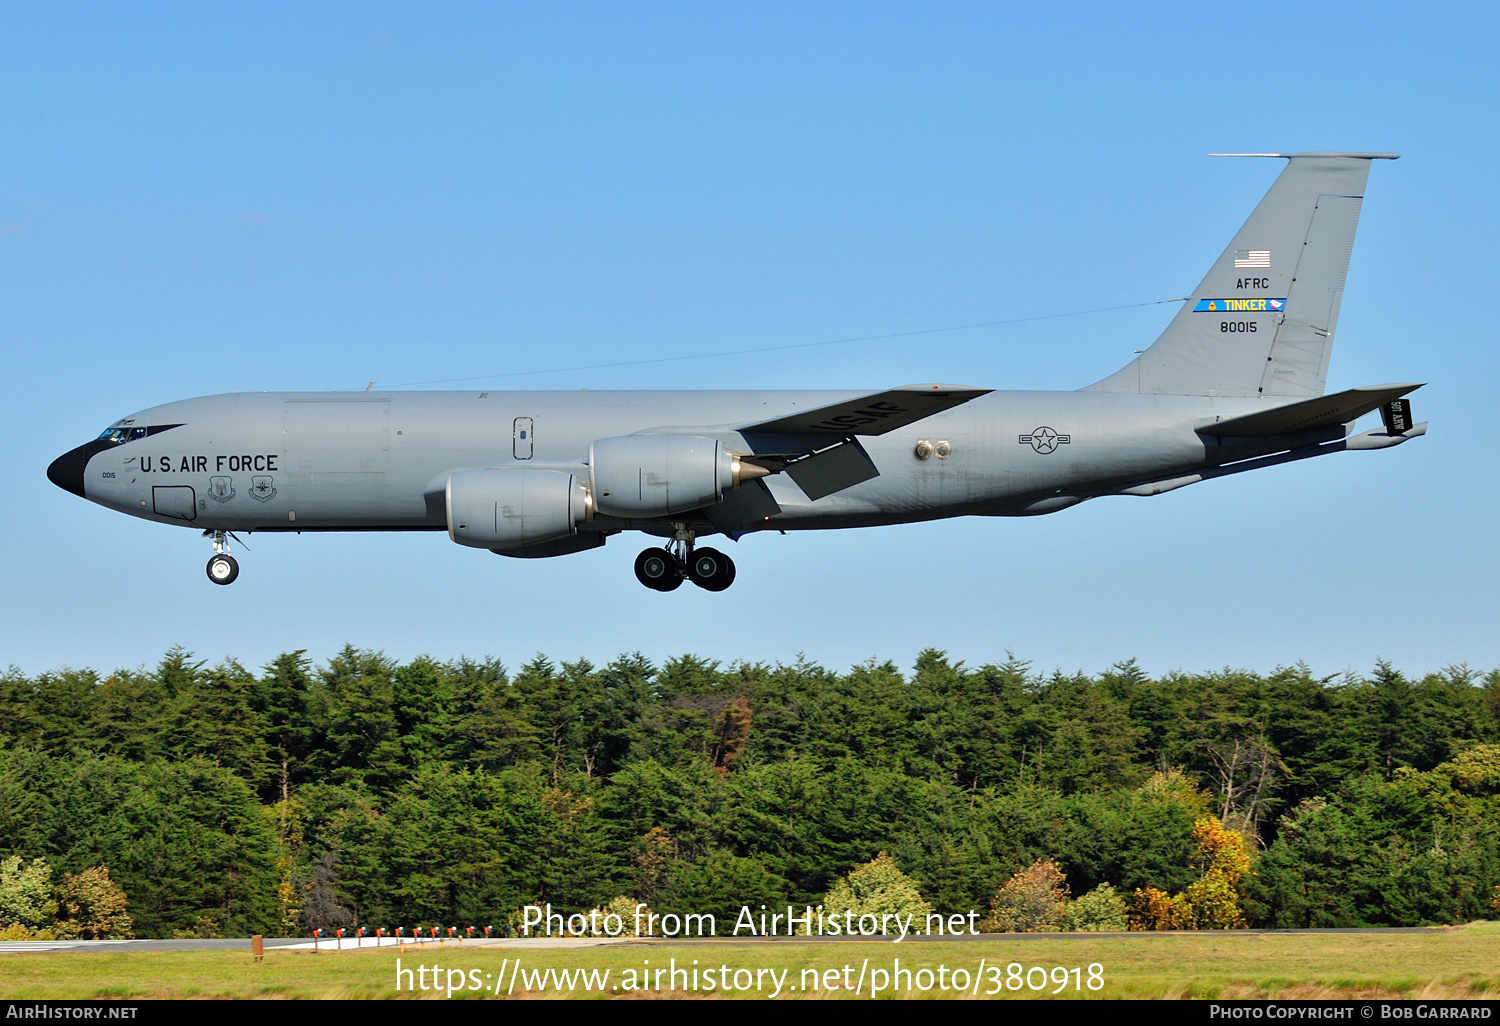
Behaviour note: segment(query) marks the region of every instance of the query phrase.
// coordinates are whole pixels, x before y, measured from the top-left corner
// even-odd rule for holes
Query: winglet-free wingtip
[[[1383,392],[1404,389],[1402,396],[1425,386],[1426,382],[1415,383],[1409,382],[1397,382],[1385,384],[1368,386],[1358,386],[1348,391],[1373,392]]]
[[[963,385],[949,384],[921,383],[899,386],[891,391],[908,392],[938,392],[946,394],[963,395],[976,397],[991,393],[994,389]]]
[[[1295,158],[1328,158],[1383,159],[1395,160],[1400,158],[1400,154],[1392,153],[1364,152],[1300,152],[1298,153],[1211,153],[1207,155],[1211,157],[1266,157]]]

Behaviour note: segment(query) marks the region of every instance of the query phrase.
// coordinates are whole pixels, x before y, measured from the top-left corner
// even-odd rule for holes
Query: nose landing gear
[[[218,585],[228,585],[235,581],[239,573],[239,564],[230,554],[227,531],[206,531],[205,534],[212,534],[215,553],[207,563],[206,572],[209,580]]]
[[[652,589],[665,592],[675,590],[686,578],[705,590],[714,592],[723,591],[733,583],[736,573],[733,561],[724,553],[709,547],[694,550],[694,532],[685,525],[678,525],[675,537],[663,548],[648,548],[639,554],[635,562],[635,574],[642,584]]]

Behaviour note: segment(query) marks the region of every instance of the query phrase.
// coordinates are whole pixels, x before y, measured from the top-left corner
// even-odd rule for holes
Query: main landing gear
[[[228,585],[235,581],[239,573],[239,564],[230,554],[227,531],[204,531],[204,534],[212,536],[215,553],[207,563],[206,572],[209,580],[218,585]]]
[[[710,547],[694,548],[694,532],[680,525],[673,540],[665,548],[648,548],[639,554],[635,562],[635,572],[640,582],[649,588],[663,592],[675,590],[686,578],[705,590],[716,592],[725,590],[734,582],[736,572],[733,561],[723,553]]]

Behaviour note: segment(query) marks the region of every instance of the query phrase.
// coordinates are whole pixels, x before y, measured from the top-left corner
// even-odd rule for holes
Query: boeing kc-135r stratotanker
[[[1426,432],[1410,420],[1409,383],[1364,387],[1323,395],[1355,230],[1371,162],[1394,153],[1272,153],[1289,163],[1158,340],[1122,369],[1076,392],[1002,391],[945,384],[910,385],[881,392],[765,391],[235,393],[167,403],[126,417],[49,466],[56,485],[109,508],[162,523],[197,528],[214,538],[209,580],[229,585],[239,573],[228,543],[234,531],[446,530],[454,542],[516,557],[555,557],[602,546],[610,535],[636,529],[666,541],[639,554],[635,574],[649,588],[668,592],[686,580],[714,592],[734,581],[734,562],[696,540],[719,533],[737,541],[746,532],[876,526],[965,515],[1020,516],[1052,513],[1101,495],[1150,496],[1208,479],[1345,450],[1389,448]],[[1383,427],[1354,434],[1355,419],[1378,409]]]

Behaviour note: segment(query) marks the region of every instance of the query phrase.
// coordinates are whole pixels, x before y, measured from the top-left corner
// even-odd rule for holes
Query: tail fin
[[[1323,394],[1335,327],[1371,159],[1396,159],[1396,154],[1350,153],[1308,153],[1253,155],[1287,157],[1288,165],[1159,339],[1128,366],[1087,388],[1100,391],[1201,395],[1311,397]]]

